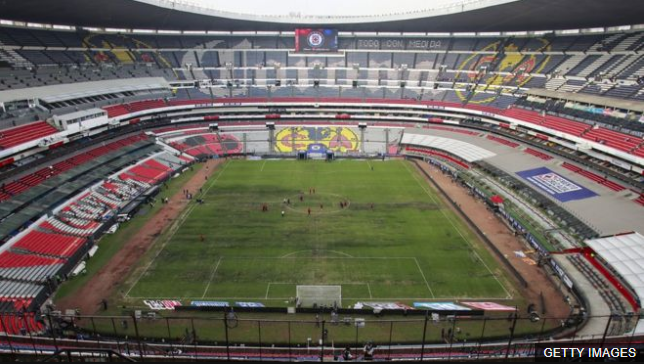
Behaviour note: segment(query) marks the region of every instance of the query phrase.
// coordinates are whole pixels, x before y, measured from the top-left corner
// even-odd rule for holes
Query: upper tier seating
[[[620,150],[631,153],[632,150],[642,144],[643,144],[643,140],[636,137],[628,136],[628,135],[611,130],[600,127],[598,128],[592,128],[583,135],[583,138],[597,142],[614,148]]]
[[[58,132],[58,130],[44,121],[40,121],[8,129],[0,130],[0,149],[5,149],[30,141],[51,135]]]
[[[0,188],[0,201],[8,200],[10,197],[23,192],[28,189],[41,183],[47,179],[80,165],[84,164],[95,158],[123,147],[145,139],[146,135],[137,135],[113,142],[104,146],[98,147],[56,163],[51,166],[43,168],[31,174],[9,183],[3,182]]]
[[[581,136],[584,131],[590,128],[589,125],[550,115],[546,115],[544,116],[536,112],[513,107],[501,113],[503,115],[539,125],[555,130],[577,136]]]

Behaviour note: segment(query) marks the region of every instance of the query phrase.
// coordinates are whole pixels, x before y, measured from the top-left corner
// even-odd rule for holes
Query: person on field
[[[311,209],[308,207],[307,213],[308,211],[308,216],[311,215]]]

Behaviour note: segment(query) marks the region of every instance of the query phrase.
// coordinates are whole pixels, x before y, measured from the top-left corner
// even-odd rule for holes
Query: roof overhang
[[[130,0],[63,0],[49,1],[44,5],[42,0],[0,0],[1,18],[16,21],[91,27],[137,29],[241,31],[291,31],[298,27],[329,27],[344,31],[399,32],[474,32],[578,29],[638,24],[643,24],[644,0],[625,0],[619,1],[597,0],[518,0],[462,12],[432,16],[425,13],[412,13],[409,18],[387,17],[335,19],[313,18],[276,18],[242,14],[238,15],[225,14],[219,15],[177,5],[173,8],[153,5],[151,0],[134,1]]]

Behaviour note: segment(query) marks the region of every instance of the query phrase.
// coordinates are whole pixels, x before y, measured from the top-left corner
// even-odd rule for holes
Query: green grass
[[[409,302],[460,298],[507,299],[511,290],[505,274],[462,221],[444,205],[413,166],[404,161],[370,162],[349,160],[330,163],[319,161],[236,161],[228,161],[204,187],[204,205],[194,204],[158,239],[154,248],[142,259],[138,268],[122,287],[132,301],[151,298],[260,301],[275,306],[286,306],[288,298],[296,296],[296,285],[341,285],[345,306],[361,300],[396,301]],[[350,201],[347,209],[339,206],[340,200]],[[263,202],[269,206],[269,212],[261,212]],[[290,198],[291,205],[285,206],[282,201]],[[317,191],[312,195],[307,191],[312,187]],[[298,201],[302,192],[305,201]]]
[[[152,217],[162,208],[163,204],[157,203],[144,215],[136,217],[125,223],[120,224],[120,228],[115,234],[103,236],[98,243],[99,248],[96,253],[87,263],[86,267],[87,273],[70,279],[60,286],[56,293],[56,299],[61,299],[74,294],[92,278],[99,270],[105,266],[108,262],[124,245],[128,241],[128,237],[133,235],[143,227],[148,221]],[[162,197],[169,197],[177,193],[184,184],[196,173],[201,169],[201,165],[197,164],[194,168],[171,180],[167,184],[169,189],[162,189],[159,196]]]

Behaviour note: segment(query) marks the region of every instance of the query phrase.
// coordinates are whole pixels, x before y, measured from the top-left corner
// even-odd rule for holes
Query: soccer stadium
[[[265,2],[254,0],[236,2],[161,0],[0,0],[0,357],[2,361],[452,361],[643,360],[644,319],[644,3],[640,0],[494,0]]]

